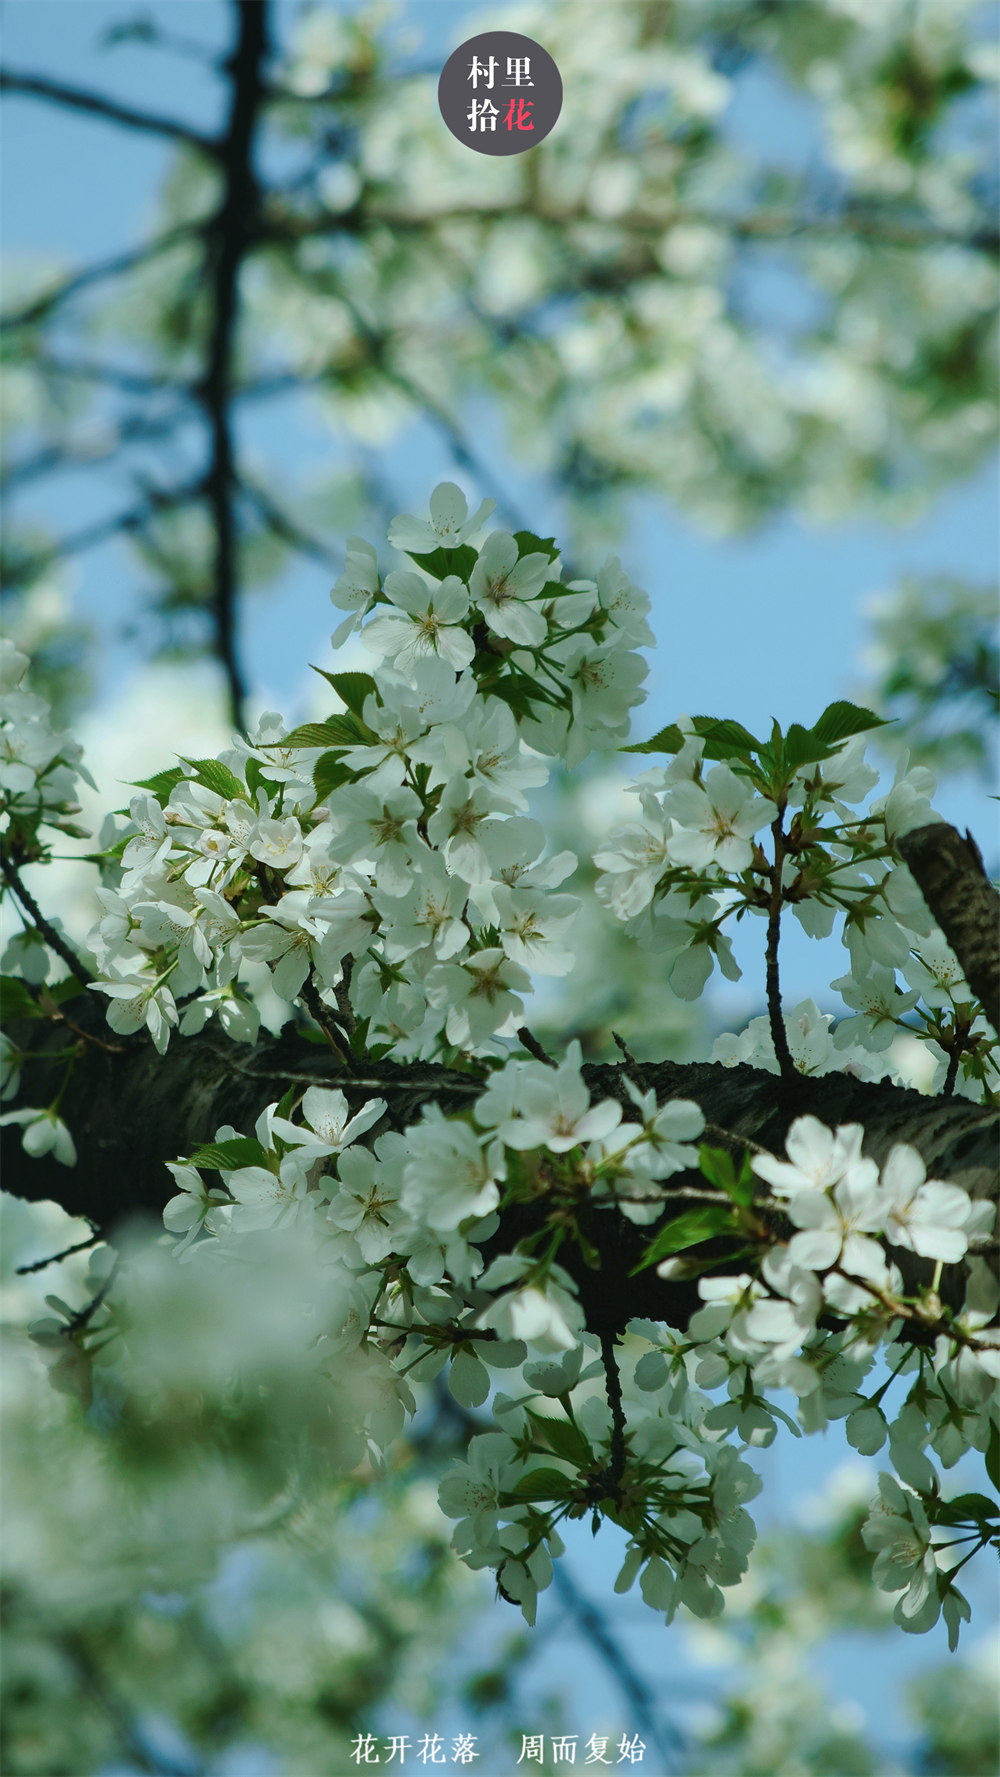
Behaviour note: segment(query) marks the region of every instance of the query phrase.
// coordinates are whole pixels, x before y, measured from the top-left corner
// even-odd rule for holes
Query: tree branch
[[[185,144],[212,159],[220,158],[220,143],[180,121],[151,112],[139,111],[99,94],[39,77],[6,70],[0,73],[0,90],[53,103],[63,108],[85,112],[119,126],[162,136]]]
[[[953,826],[940,822],[916,829],[898,839],[897,848],[917,883],[930,910],[960,962],[966,978],[996,1031],[1000,1034],[1000,897],[987,876],[977,847],[969,834],[964,840]]]
[[[185,223],[166,232],[151,243],[84,269],[68,278],[49,292],[34,299],[22,309],[0,317],[0,331],[9,331],[44,320],[54,309],[79,290],[92,284],[125,274],[184,241],[195,238],[203,231],[201,223]]]
[[[0,870],[10,889],[48,945],[66,964],[74,978],[85,987],[96,978],[44,916],[30,892],[23,883],[15,865],[4,852],[0,850]]]
[[[238,317],[240,269],[257,234],[260,193],[253,162],[255,133],[265,94],[261,67],[267,52],[268,0],[236,0],[238,38],[228,66],[232,76],[231,106],[225,135],[217,152],[226,172],[226,186],[218,213],[206,231],[206,273],[212,288],[213,317],[205,376],[197,393],[211,434],[210,461],[204,484],[215,531],[214,601],[215,647],[227,680],[233,724],[242,730],[245,687],[236,640],[237,542],[235,506],[235,453],[232,422],[234,351]]]
[[[358,1059],[356,1074],[289,1024],[278,1039],[262,1032],[254,1049],[234,1044],[212,1021],[197,1036],[173,1039],[165,1057],[159,1057],[145,1032],[128,1039],[122,1055],[89,1047],[77,1062],[60,1107],[79,1152],[75,1168],[23,1154],[17,1127],[2,1130],[5,1189],[28,1199],[53,1198],[71,1214],[88,1216],[113,1240],[116,1225],[140,1212],[158,1217],[175,1187],[164,1165],[211,1139],[221,1122],[249,1132],[263,1109],[292,1082],[336,1085],[346,1094],[352,1114],[373,1096],[384,1096],[389,1108],[375,1133],[417,1123],[429,1101],[448,1115],[467,1111],[484,1084],[467,1073],[435,1065]],[[881,1164],[897,1141],[917,1147],[931,1176],[952,1180],[978,1198],[994,1194],[997,1111],[959,1097],[932,1097],[840,1073],[785,1082],[755,1068],[662,1062],[644,1064],[642,1078],[661,1104],[678,1097],[699,1103],[707,1120],[735,1141],[749,1140],[779,1155],[793,1118],[809,1112],[831,1127],[857,1121],[865,1127],[865,1151]],[[638,1315],[682,1327],[700,1302],[695,1281],[661,1279],[652,1268],[631,1276],[654,1232],[586,1203],[580,1213],[582,1232],[601,1253],[601,1270],[591,1271],[572,1242],[564,1241],[559,1258],[576,1283],[589,1328],[599,1334],[616,1332]],[[12,1043],[36,1054],[22,1068],[23,1102],[47,1102],[48,1052],[61,1041],[59,1026],[43,1030],[35,1020],[7,1028]],[[482,1249],[485,1262],[537,1230],[545,1205],[516,1204],[505,1210],[501,1228]],[[625,1082],[635,1071],[625,1065],[586,1065],[583,1076],[595,1102],[610,1096],[632,1113]],[[930,1280],[934,1263],[894,1250],[909,1293]],[[73,1003],[78,1024],[101,1035],[107,1029],[101,995]],[[670,1180],[671,1191],[705,1190],[706,1180],[692,1170]],[[962,1268],[948,1267],[942,1297],[951,1275],[957,1290]],[[682,1199],[665,1206],[664,1219],[677,1215]]]

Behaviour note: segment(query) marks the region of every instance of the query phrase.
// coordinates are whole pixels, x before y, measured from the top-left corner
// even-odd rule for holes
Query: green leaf
[[[793,723],[785,737],[782,756],[784,767],[789,776],[803,765],[822,760],[830,756],[836,750],[817,740],[813,732],[805,729],[799,724]]]
[[[320,723],[305,723],[277,742],[267,744],[282,748],[351,747],[375,744],[378,738],[358,717],[351,713],[336,713]]]
[[[870,710],[840,699],[829,705],[811,729],[814,739],[824,745],[834,746],[853,735],[871,730],[889,724]]]
[[[568,1421],[547,1418],[527,1409],[527,1415],[537,1433],[544,1437],[556,1455],[578,1467],[591,1464],[593,1460],[593,1452],[578,1428]]]
[[[178,783],[186,779],[187,774],[182,766],[176,766],[164,770],[147,780],[130,780],[132,786],[145,790],[163,804],[167,801],[172,790]]]
[[[514,1487],[514,1496],[521,1501],[541,1501],[566,1498],[572,1490],[574,1484],[573,1480],[562,1472],[549,1468],[539,1468],[521,1477]]]
[[[733,1213],[722,1205],[706,1204],[697,1206],[683,1212],[662,1229],[648,1248],[642,1261],[629,1275],[634,1275],[676,1253],[698,1244],[720,1232],[733,1230]]]
[[[79,997],[87,991],[83,984],[73,976],[68,976],[63,980],[51,986],[47,985],[42,989],[57,1005],[62,1004],[69,1000]]]
[[[256,1139],[247,1137],[237,1137],[224,1141],[205,1145],[197,1149],[190,1157],[190,1163],[200,1169],[226,1171],[249,1166],[268,1166],[270,1155]]]
[[[417,554],[407,551],[409,558],[440,582],[453,573],[466,583],[478,559],[478,552],[467,544],[451,549],[439,548],[429,554]]]
[[[518,558],[521,559],[528,555],[535,553],[544,553],[550,561],[557,558],[560,552],[553,538],[543,539],[528,531],[518,531],[513,534],[518,547]]]
[[[341,762],[342,755],[332,751],[323,754],[313,767],[313,782],[318,798],[323,800],[344,783],[356,781],[357,774]]]
[[[381,707],[381,702],[374,679],[368,674],[358,671],[334,674],[324,673],[325,677],[352,714],[362,720],[364,704],[368,696],[374,696]]]
[[[967,1493],[955,1497],[939,1505],[935,1514],[935,1521],[942,1524],[955,1526],[970,1520],[979,1523],[1000,1518],[1000,1507],[980,1493]]]
[[[686,737],[675,724],[663,728],[654,736],[645,742],[623,746],[619,750],[630,753],[651,753],[662,752],[672,754],[679,752],[684,744]]]
[[[693,718],[694,732],[705,740],[704,757],[709,760],[724,760],[735,757],[743,757],[760,749],[762,744],[740,724],[731,720],[697,716]],[[675,723],[662,729],[647,742],[626,746],[619,750],[627,752],[652,753],[658,752],[678,753],[688,738]]]
[[[235,776],[228,766],[215,759],[193,760],[185,759],[185,763],[195,770],[197,782],[214,793],[227,800],[238,799],[245,799],[246,792],[244,784]]]
[[[20,977],[3,975],[0,979],[0,1022],[6,1023],[23,1018],[38,1018],[44,1016],[25,983]]]
[[[693,728],[705,741],[704,755],[706,759],[723,760],[733,757],[742,757],[761,750],[762,744],[744,727],[734,720],[697,716],[693,718]]]
[[[1000,1429],[994,1419],[991,1425],[989,1439],[985,1459],[987,1474],[993,1486],[1000,1490]]]
[[[260,762],[252,756],[247,756],[245,763],[245,773],[247,786],[251,799],[256,807],[258,792],[262,785],[266,785],[268,780],[264,779]]]
[[[754,1177],[749,1160],[749,1154],[745,1153],[737,1176],[731,1155],[725,1150],[702,1145],[699,1149],[699,1169],[709,1182],[727,1193],[736,1203],[747,1208],[753,1200]]]

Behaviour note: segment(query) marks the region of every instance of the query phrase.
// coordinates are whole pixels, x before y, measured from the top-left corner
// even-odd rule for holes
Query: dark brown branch
[[[985,872],[979,851],[969,834],[964,840],[954,827],[942,822],[916,829],[898,839],[896,847],[917,883],[932,914],[958,958],[970,987],[979,999],[994,1029],[1000,1034],[1000,897]]]
[[[774,843],[774,856],[766,951],[766,989],[770,1031],[781,1076],[784,1081],[796,1078],[796,1070],[791,1055],[783,1016],[779,972],[780,923],[783,903],[782,880],[785,851],[783,827],[783,818],[780,813],[771,827]]]
[[[625,1470],[627,1456],[625,1440],[626,1419],[623,1404],[620,1375],[615,1354],[615,1336],[608,1331],[601,1334],[601,1352],[605,1372],[608,1403],[612,1418],[611,1458],[609,1476],[611,1483],[616,1487],[620,1484]]]
[[[139,111],[99,94],[35,76],[20,74],[7,70],[0,73],[0,90],[53,103],[63,108],[85,112],[119,126],[162,136],[183,143],[214,160],[219,158],[220,146],[216,141],[180,121],[151,112]]]
[[[85,987],[96,978],[43,915],[34,898],[24,884],[16,867],[4,851],[0,851],[0,869],[10,889],[48,945],[65,963],[76,980]]]
[[[232,420],[234,354],[239,302],[239,274],[257,234],[260,192],[254,168],[254,138],[265,94],[261,68],[267,52],[268,0],[237,0],[238,37],[228,67],[232,77],[231,107],[225,133],[218,154],[227,175],[221,206],[206,232],[206,273],[211,286],[213,317],[205,376],[198,392],[210,433],[210,461],[204,484],[215,532],[214,597],[215,647],[226,677],[232,720],[242,730],[245,685],[238,657],[236,633],[237,553],[235,453]]]
[[[517,1030],[517,1037],[525,1050],[540,1062],[553,1068],[557,1065],[528,1027],[524,1025]]]
[[[173,1038],[166,1056],[159,1058],[145,1031],[126,1040],[120,1056],[90,1047],[77,1061],[59,1107],[77,1146],[78,1164],[66,1169],[49,1154],[34,1159],[24,1154],[17,1127],[1,1130],[5,1189],[33,1200],[52,1198],[73,1215],[85,1215],[113,1239],[116,1225],[140,1212],[158,1217],[175,1188],[164,1164],[213,1139],[221,1122],[250,1133],[259,1114],[293,1082],[337,1085],[347,1096],[352,1114],[375,1095],[388,1101],[385,1126],[399,1131],[420,1120],[424,1105],[435,1102],[446,1116],[467,1111],[484,1084],[468,1073],[423,1063],[409,1065],[358,1058],[356,1075],[328,1048],[309,1042],[290,1024],[277,1039],[262,1031],[255,1048],[233,1044],[212,1020],[198,1036]],[[839,1074],[785,1083],[755,1068],[662,1062],[643,1064],[643,1084],[656,1092],[659,1104],[679,1097],[700,1104],[707,1121],[735,1141],[749,1140],[780,1155],[793,1117],[809,1112],[829,1126],[858,1121],[865,1127],[865,1151],[881,1164],[897,1141],[917,1147],[931,1176],[951,1180],[980,1198],[994,1193],[997,1111],[959,1097],[936,1098]],[[589,1328],[598,1334],[616,1332],[638,1315],[683,1327],[699,1301],[696,1282],[663,1280],[652,1268],[632,1277],[654,1229],[636,1226],[605,1210],[584,1206],[581,1231],[601,1253],[601,1270],[590,1271],[571,1242],[564,1241],[558,1258],[576,1281]],[[62,1041],[61,1028],[28,1021],[8,1027],[12,1043],[44,1054],[22,1064],[23,1102],[48,1102],[48,1053]],[[537,1229],[540,1211],[531,1203],[505,1209],[502,1227],[483,1251],[486,1261]],[[587,1065],[583,1074],[594,1101],[611,1096],[632,1112],[625,1083],[635,1073],[629,1066]],[[78,1024],[102,1035],[106,1029],[103,996],[91,995],[73,1004]],[[909,1293],[931,1280],[934,1264],[894,1250]],[[673,1191],[706,1190],[706,1179],[693,1170],[669,1181]],[[941,1294],[951,1274],[960,1281],[961,1267],[948,1267]],[[676,1215],[683,1198],[664,1212]]]

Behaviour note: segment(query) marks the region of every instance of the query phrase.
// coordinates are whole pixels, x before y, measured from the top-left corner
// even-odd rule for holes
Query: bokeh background
[[[122,781],[225,745],[235,723],[277,708],[290,724],[325,711],[316,666],[331,668],[329,589],[352,531],[378,540],[394,512],[421,512],[437,480],[498,499],[500,522],[557,537],[579,573],[615,552],[653,601],[649,699],[633,725],[640,739],[682,712],[809,723],[831,699],[850,695],[897,719],[879,758],[890,774],[903,747],[941,773],[937,806],[997,861],[994,833],[996,488],[996,6],[939,0],[565,0],[473,11],[459,0],[239,7],[224,0],[5,0],[4,19],[5,630],[34,657],[33,680],[83,742],[95,780],[81,823],[126,800]],[[5,1771],[339,1774],[353,1734],[478,1733],[485,1777],[506,1777],[531,1732],[595,1733],[641,1735],[646,1773],[972,1773],[994,1770],[995,1586],[986,1566],[969,1581],[976,1614],[961,1656],[892,1628],[856,1531],[876,1476],[833,1424],[825,1436],[759,1450],[761,1547],[721,1626],[679,1621],[665,1633],[640,1603],[610,1590],[620,1555],[611,1530],[580,1532],[533,1631],[449,1558],[434,1476],[483,1419],[428,1391],[390,1484],[329,1486],[270,1528],[202,1538],[173,1523],[159,1584],[107,1532],[112,1496],[76,1487],[100,1422],[52,1417],[16,1340],[48,1291],[80,1292],[84,1258],[27,1280],[13,1270],[72,1239],[78,1223],[3,1199],[14,1541]],[[736,942],[744,977],[684,1006],[595,907],[583,921],[579,970],[540,998],[532,1026],[603,1055],[617,1027],[640,1054],[697,1058],[763,1008],[763,963],[752,930]],[[456,144],[436,113],[436,76],[454,45],[494,23],[536,37],[556,56],[566,88],[561,122],[537,152],[498,162]],[[626,809],[627,760],[604,756],[545,793],[541,818],[582,859]],[[66,840],[64,860],[33,875],[37,896],[80,939],[92,922],[90,840]],[[785,994],[839,1014],[840,943],[808,941],[795,925],[782,963]],[[919,1043],[901,1036],[896,1055],[907,1079],[928,1083]]]

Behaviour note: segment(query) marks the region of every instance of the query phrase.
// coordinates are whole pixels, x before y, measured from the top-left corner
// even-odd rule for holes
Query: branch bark
[[[263,1033],[254,1048],[234,1044],[211,1023],[197,1036],[173,1039],[165,1058],[159,1058],[145,1032],[123,1040],[120,1055],[90,1045],[75,1067],[60,1107],[78,1146],[78,1166],[67,1169],[48,1155],[35,1160],[24,1154],[16,1127],[1,1131],[5,1189],[30,1200],[55,1199],[73,1216],[86,1216],[113,1236],[116,1228],[136,1214],[157,1217],[176,1187],[164,1164],[212,1139],[223,1122],[250,1133],[260,1112],[294,1083],[335,1085],[343,1091],[353,1112],[374,1095],[387,1099],[387,1115],[367,1139],[419,1120],[425,1103],[435,1102],[446,1115],[471,1108],[484,1083],[473,1074],[428,1064],[361,1063],[355,1074],[288,1024],[278,1038]],[[594,1100],[612,1096],[631,1112],[625,1079],[655,1090],[660,1102],[682,1097],[699,1103],[709,1124],[779,1154],[792,1119],[808,1112],[829,1125],[860,1121],[866,1129],[865,1151],[881,1162],[896,1142],[907,1142],[921,1153],[929,1174],[959,1183],[975,1197],[996,1195],[997,1110],[959,1098],[932,1097],[839,1074],[788,1082],[747,1066],[663,1063],[588,1065],[584,1075]],[[619,1332],[632,1317],[644,1316],[682,1327],[699,1303],[695,1282],[665,1282],[652,1269],[631,1277],[652,1232],[594,1207],[580,1219],[585,1236],[601,1252],[601,1270],[588,1269],[576,1248],[565,1245],[558,1258],[577,1282],[591,1331]],[[484,1252],[488,1258],[537,1228],[539,1212],[533,1205],[514,1205]],[[66,1038],[55,1028],[30,1021],[8,1027],[10,1039],[25,1050],[58,1052]],[[51,1097],[52,1065],[32,1059],[23,1068],[21,1102],[44,1105]],[[77,1023],[98,1033],[104,1032],[104,1007],[90,994],[72,1002]],[[909,1288],[931,1279],[933,1263],[896,1252]],[[673,1178],[674,1186],[704,1187],[700,1172]]]
[[[964,840],[954,827],[942,822],[916,829],[897,840],[898,850],[913,875],[933,915],[962,966],[966,978],[996,1031],[1000,1034],[1000,897],[985,872],[978,848],[968,833]]]
[[[267,52],[269,18],[267,0],[237,0],[238,35],[229,66],[232,77],[231,105],[226,131],[219,150],[227,182],[218,214],[206,232],[206,270],[212,287],[213,317],[205,375],[198,394],[210,432],[210,460],[205,483],[215,537],[215,647],[226,677],[232,721],[242,730],[245,685],[239,661],[236,636],[237,550],[235,450],[232,419],[234,352],[239,306],[239,278],[242,264],[257,236],[260,196],[254,165],[254,136],[266,93],[261,67]]]

